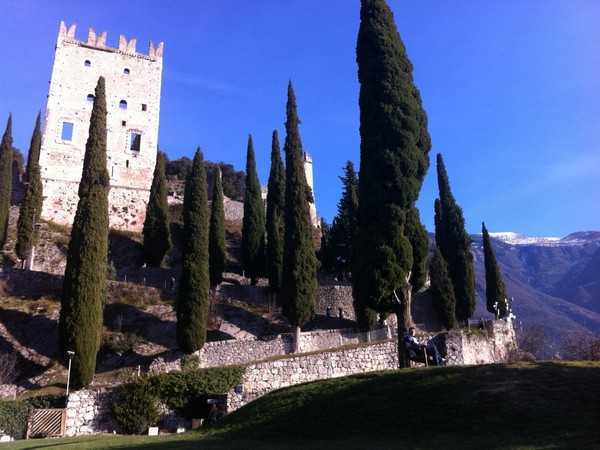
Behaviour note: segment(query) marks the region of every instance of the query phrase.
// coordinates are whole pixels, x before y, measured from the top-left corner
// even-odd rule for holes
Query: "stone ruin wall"
[[[72,223],[78,200],[78,186],[80,181],[93,101],[87,98],[92,96],[99,77],[104,75],[106,82],[107,119],[107,167],[110,178],[109,211],[111,227],[124,230],[138,231],[142,229],[157,153],[163,44],[156,47],[151,43],[148,54],[137,53],[135,39],[128,40],[120,35],[118,49],[106,45],[106,33],[97,34],[93,29],[89,30],[87,41],[78,41],[75,36],[75,24],[68,28],[61,22],[58,36],[45,116],[40,161],[45,198],[42,213],[44,219],[67,225]],[[73,125],[71,139],[63,139],[63,125],[67,122]],[[133,132],[141,134],[139,151],[131,148]],[[121,108],[120,101],[126,101],[126,108]]]

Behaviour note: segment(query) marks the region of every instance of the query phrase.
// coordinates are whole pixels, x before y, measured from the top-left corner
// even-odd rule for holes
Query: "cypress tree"
[[[475,292],[473,257],[470,250],[471,240],[465,229],[464,219],[462,210],[455,200],[450,188],[449,180],[442,156],[437,154],[437,168],[439,192],[439,205],[436,211],[436,225],[440,227],[440,231],[436,231],[436,238],[440,239],[437,243],[444,258],[448,262],[449,271],[453,284],[456,300],[456,319],[461,322],[467,322],[474,312],[476,299]]]
[[[0,144],[0,250],[3,248],[7,241],[12,185],[12,165],[13,161],[12,138],[12,115],[9,114],[7,125]]]
[[[209,223],[207,197],[206,175],[201,152],[199,148],[195,153],[192,169],[186,181],[183,208],[183,228],[185,239],[183,250],[182,272],[180,281],[176,307],[177,317],[177,341],[180,349],[186,353],[192,353],[202,348],[206,340],[210,299],[209,295],[210,285],[208,241],[208,227]]]
[[[381,312],[394,312],[398,315],[399,338],[411,324],[411,272],[413,265],[413,250],[406,229],[407,215],[414,206],[429,164],[428,153],[431,146],[426,117],[419,92],[413,81],[412,66],[395,25],[392,13],[384,0],[361,0],[360,25],[357,44],[358,77],[360,84],[360,114],[361,160],[359,175],[359,204],[357,249],[353,274],[353,289],[356,302],[370,306]],[[400,365],[405,366],[404,346],[400,345]]]
[[[493,314],[497,314],[493,304],[497,303],[499,317],[505,317],[508,313],[507,296],[506,289],[500,269],[497,262],[494,249],[487,229],[484,222],[482,228],[485,272],[486,276],[486,302],[487,310]]]
[[[211,287],[214,288],[222,282],[224,272],[226,264],[225,218],[224,215],[224,196],[223,192],[221,170],[217,168],[214,178],[210,221],[209,234],[209,260],[210,282]]]
[[[277,131],[274,130],[272,137],[271,165],[268,183],[266,223],[267,237],[267,272],[269,279],[270,288],[276,292],[280,291],[282,284],[283,269],[284,225],[285,193],[285,169],[281,157],[279,140]]]
[[[39,160],[41,144],[40,114],[38,113],[35,126],[31,140],[28,156],[25,178],[28,182],[24,198],[20,208],[19,216],[17,226],[17,241],[15,249],[18,257],[24,261],[29,257],[31,251],[37,240],[37,234],[36,225],[39,221],[41,213],[43,201],[43,188],[39,164]]]
[[[413,262],[410,282],[414,290],[417,291],[424,287],[427,276],[427,262],[429,251],[429,238],[426,230],[421,222],[419,212],[414,206],[407,211],[406,218],[407,220],[405,232],[411,244],[413,255]]]
[[[73,386],[80,387],[87,385],[92,381],[95,370],[97,353],[101,339],[103,306],[106,299],[106,287],[109,225],[108,210],[109,175],[106,167],[107,157],[107,143],[105,81],[101,76],[96,87],[83,165],[82,177],[79,186],[79,200],[72,228],[63,285],[63,290],[59,326],[62,351],[71,350],[75,352],[71,375]]]
[[[251,134],[248,139],[246,170],[246,176],[243,223],[242,234],[242,264],[247,275],[251,278],[252,284],[256,284],[258,278],[263,275],[264,271],[265,245],[265,215],[260,182],[257,174],[255,156]]]
[[[437,245],[429,266],[430,273],[431,285],[431,291],[433,299],[433,304],[444,327],[449,330],[455,327],[455,311],[456,299],[454,293],[454,289],[448,271],[447,265]]]
[[[282,291],[284,300],[283,305],[284,314],[293,326],[300,327],[310,320],[313,315],[317,293],[317,280],[316,275],[317,263],[312,238],[313,228],[311,224],[307,192],[309,192],[302,160],[303,149],[299,129],[299,120],[297,112],[296,99],[291,80],[288,86],[288,94],[286,112],[286,136],[284,148],[286,158],[285,227],[283,285]]]
[[[165,255],[171,249],[171,241],[169,225],[169,217],[167,197],[168,195],[168,187],[165,172],[166,162],[166,158],[165,154],[159,151],[157,155],[153,179],[143,230],[143,249],[145,261],[149,266],[156,267],[160,267]]]

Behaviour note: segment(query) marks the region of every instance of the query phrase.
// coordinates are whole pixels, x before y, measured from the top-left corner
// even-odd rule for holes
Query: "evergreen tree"
[[[7,242],[9,216],[11,200],[13,151],[12,148],[12,115],[9,115],[5,131],[0,144],[0,251]]]
[[[456,300],[456,317],[458,321],[466,323],[473,313],[475,308],[475,288],[473,258],[470,250],[471,240],[465,229],[464,219],[462,210],[455,200],[451,191],[448,177],[442,156],[437,154],[437,168],[439,192],[439,205],[436,210],[436,226],[441,227],[436,232],[437,245],[448,264],[449,271],[453,284]]]
[[[212,192],[212,197],[211,212],[209,234],[209,260],[210,284],[212,288],[216,287],[222,282],[226,264],[226,251],[225,228],[224,205],[224,197],[222,183],[221,171],[217,168],[214,178],[214,182]]]
[[[307,193],[309,189],[306,180],[302,158],[303,151],[299,128],[299,120],[297,112],[296,97],[290,80],[288,88],[286,131],[286,137],[284,148],[286,158],[285,221],[284,261],[282,292],[284,300],[283,309],[285,315],[292,325],[300,327],[313,317],[317,293],[317,280],[316,276],[317,262],[313,242],[313,228],[311,224]]]
[[[433,299],[433,303],[441,322],[445,328],[449,330],[455,327],[455,311],[456,299],[454,293],[454,289],[448,271],[447,265],[438,247],[436,246],[430,265],[431,292]]]
[[[330,270],[343,278],[349,275],[352,270],[352,257],[356,238],[357,222],[358,196],[358,180],[352,161],[347,161],[344,170],[344,174],[340,179],[343,185],[342,197],[338,203],[338,210],[330,231],[330,237],[328,242],[330,255],[327,259],[330,263]]]
[[[107,143],[105,81],[101,76],[96,87],[83,165],[82,177],[79,186],[79,200],[72,228],[63,285],[63,290],[59,326],[62,351],[70,350],[75,352],[71,374],[72,385],[77,388],[88,385],[93,379],[96,363],[96,357],[101,341],[103,305],[106,299],[106,287],[109,225],[108,210],[109,175],[106,167],[107,157]]]
[[[265,253],[265,215],[260,182],[257,174],[255,156],[252,138],[250,134],[248,140],[246,170],[246,178],[242,235],[242,263],[247,276],[251,278],[252,284],[256,284],[258,278],[263,275],[264,271]]]
[[[357,44],[358,75],[360,84],[360,114],[361,160],[359,175],[359,200],[357,248],[353,274],[353,289],[355,301],[372,307],[381,312],[394,312],[398,315],[399,338],[403,336],[408,326],[412,325],[411,310],[412,287],[410,283],[413,260],[413,250],[406,229],[407,215],[414,206],[429,164],[428,154],[431,146],[426,115],[422,107],[420,94],[413,81],[412,66],[395,25],[392,13],[384,0],[361,0],[361,20]],[[403,345],[399,345],[400,366],[407,366]]]
[[[429,238],[426,230],[421,222],[419,212],[417,208],[413,206],[406,214],[407,223],[405,232],[411,244],[413,255],[413,262],[410,282],[414,290],[417,291],[424,287],[427,276],[427,262],[429,251]]]
[[[186,181],[183,208],[183,231],[186,238],[184,242],[183,253],[182,271],[179,286],[176,309],[177,315],[177,341],[180,349],[184,352],[189,354],[201,349],[206,341],[210,299],[209,295],[210,285],[208,242],[209,238],[208,227],[209,223],[207,197],[206,175],[201,152],[199,148],[195,153],[192,169]]]
[[[482,223],[483,246],[484,252],[484,259],[486,278],[486,303],[487,309],[491,314],[496,314],[496,310],[494,306],[497,302],[498,313],[498,317],[505,317],[508,313],[507,295],[505,286],[501,272],[497,262],[496,257],[488,231],[484,223]]]
[[[171,241],[169,225],[169,215],[167,198],[168,194],[167,180],[165,175],[166,159],[165,154],[159,151],[157,155],[155,168],[143,230],[143,248],[145,261],[149,266],[156,267],[160,267],[165,255],[171,249]]]
[[[24,198],[20,208],[19,216],[17,226],[17,240],[15,250],[19,258],[24,261],[29,257],[31,251],[37,240],[37,232],[36,225],[39,221],[41,213],[43,201],[43,188],[39,164],[39,160],[41,144],[40,114],[38,113],[35,126],[31,140],[28,156],[26,174],[25,178],[28,182]]]
[[[271,289],[277,292],[281,289],[283,273],[284,229],[285,189],[285,169],[281,157],[279,140],[277,131],[275,130],[272,137],[271,165],[268,183],[266,227],[267,233],[267,272]]]

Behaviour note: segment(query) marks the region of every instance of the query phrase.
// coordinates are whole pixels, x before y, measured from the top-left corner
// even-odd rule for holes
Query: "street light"
[[[76,352],[68,350],[70,351],[67,351],[67,354],[69,358],[68,369],[68,376],[67,380],[66,395],[68,399],[70,385],[70,381],[71,367],[72,359]]]

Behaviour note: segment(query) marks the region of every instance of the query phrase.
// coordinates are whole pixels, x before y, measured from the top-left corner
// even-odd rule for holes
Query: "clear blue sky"
[[[173,158],[190,154],[200,144],[208,159],[227,161],[243,169],[248,132],[254,136],[260,179],[267,182],[271,131],[277,127],[283,140],[286,83],[291,78],[296,86],[304,147],[313,154],[317,208],[329,221],[334,214],[341,187],[337,177],[348,158],[357,163],[359,154],[357,70],[355,60],[355,43],[358,26],[359,0],[305,0],[99,1],[1,0],[0,31],[3,53],[0,75],[0,121],[13,111],[15,145],[26,152],[36,111],[44,106],[59,20],[78,23],[77,38],[86,39],[88,26],[108,33],[108,45],[116,46],[119,33],[138,38],[138,49],[146,49],[148,40],[165,40],[165,59],[159,144]],[[564,235],[574,230],[600,230],[600,2],[593,0],[390,1],[398,27],[415,67],[415,78],[428,113],[433,144],[432,162],[437,151],[444,154],[454,192],[465,213],[468,230],[477,233],[483,219],[492,231],[518,231],[533,235]],[[433,227],[432,212],[436,189],[434,166],[428,174],[419,202],[422,218],[430,231]]]

